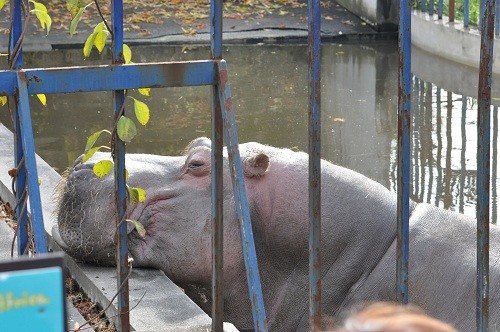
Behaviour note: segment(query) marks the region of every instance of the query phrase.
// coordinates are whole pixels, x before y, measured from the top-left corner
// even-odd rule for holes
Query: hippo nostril
[[[59,229],[58,225],[54,225],[51,232],[54,240],[62,249],[66,251],[69,250],[69,247],[61,237],[60,232],[59,234]]]

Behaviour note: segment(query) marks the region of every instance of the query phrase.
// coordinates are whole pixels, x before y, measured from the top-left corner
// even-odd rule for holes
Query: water
[[[322,46],[322,157],[338,164],[357,171],[381,183],[395,192],[396,182],[397,95],[397,49],[394,43],[364,45],[356,44],[328,44]],[[421,70],[427,82],[415,76],[413,97],[412,166],[413,186],[411,198],[475,216],[475,181],[476,107],[474,99],[446,91],[438,86],[449,86],[450,91],[460,92],[460,88],[454,88],[455,80],[441,81],[445,74],[429,79],[425,70]],[[231,89],[237,118],[240,142],[255,141],[276,146],[307,150],[307,47],[302,45],[273,46],[269,45],[247,45],[243,46],[231,46],[223,51],[229,67]],[[64,171],[84,149],[86,137],[95,131],[112,128],[111,92],[51,95],[47,96],[48,106],[43,108],[35,97],[31,101],[37,152],[58,171]],[[132,90],[129,94],[146,102],[152,111],[150,123],[145,127],[139,128],[139,134],[127,147],[128,152],[164,154],[178,154],[195,137],[210,136],[210,87],[155,89],[149,99]],[[84,61],[80,49],[25,55],[26,67],[45,67],[97,64],[108,63],[109,52]],[[206,47],[136,47],[132,49],[134,62],[206,59],[209,53]],[[0,121],[11,128],[7,109],[0,108]],[[496,181],[494,181],[493,202],[496,211]],[[492,172],[496,180],[496,156]],[[131,110],[132,101],[129,97],[127,110]],[[497,213],[491,213],[495,222]],[[414,57],[418,65],[419,54]],[[465,110],[461,109],[465,99]]]

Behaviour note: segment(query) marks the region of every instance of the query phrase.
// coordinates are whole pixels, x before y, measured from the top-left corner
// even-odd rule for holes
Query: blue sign
[[[11,261],[0,264],[0,331],[5,332],[31,332],[35,331],[60,332],[66,332],[65,311],[64,275],[62,266],[44,266],[45,264],[38,268],[33,266],[33,260],[41,261],[36,259],[21,260],[21,265],[15,264]],[[17,269],[3,272],[2,265],[8,265],[10,269]]]

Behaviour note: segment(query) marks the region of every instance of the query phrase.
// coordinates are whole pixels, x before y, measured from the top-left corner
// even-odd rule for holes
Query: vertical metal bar
[[[126,219],[127,197],[127,191],[125,177],[125,143],[118,137],[116,129],[113,133],[114,142],[113,147],[114,170],[115,180],[116,226],[118,228],[116,234],[117,256],[117,288],[119,292],[118,297],[118,311],[120,316],[118,320],[118,330],[122,332],[130,332],[129,296],[129,285],[128,278],[129,270],[127,240],[127,224]],[[123,5],[122,0],[112,0],[112,4],[113,64],[124,64],[123,49]],[[113,91],[114,109],[114,123],[116,123],[122,114],[122,110],[125,97],[124,90]]]
[[[438,19],[440,19],[441,21],[443,14],[443,0],[438,0]]]
[[[500,2],[497,1],[495,5],[495,35],[498,36],[500,35],[500,14],[499,16],[500,10]]]
[[[47,248],[41,203],[36,162],[35,148],[29,103],[26,78],[24,72],[19,72],[17,78],[18,88],[17,101],[21,131],[22,143],[25,158],[26,172],[28,183],[28,191],[30,202],[31,222],[34,239],[36,253],[47,253]]]
[[[398,194],[397,209],[397,294],[398,300],[404,304],[408,303],[408,271],[409,209],[409,198],[410,146],[411,76],[411,25],[410,0],[400,0],[399,56],[398,115],[398,186],[397,190]]]
[[[468,27],[469,25],[469,17],[470,9],[469,0],[464,0],[463,7],[464,5],[464,27]]]
[[[465,187],[466,165],[466,144],[467,140],[466,125],[467,103],[467,97],[462,94],[462,106],[461,129],[461,139],[462,137],[461,146],[461,166],[459,184],[460,182],[459,205],[459,212],[464,214],[464,195]]]
[[[255,331],[267,331],[265,310],[264,305],[257,261],[257,257],[251,224],[250,214],[244,181],[242,165],[238,145],[238,135],[237,128],[228,80],[227,64],[224,60],[217,61],[218,67],[218,80],[219,96],[224,124],[224,133],[226,141],[229,163],[233,184],[235,199],[235,207],[240,225],[243,255],[245,264],[248,287],[252,309],[254,327]]]
[[[455,14],[455,0],[449,0],[449,14],[448,12],[449,19],[449,23],[454,22]]]
[[[492,142],[493,140],[492,155],[492,178],[491,182],[492,190],[491,197],[492,195],[492,205],[491,209],[492,213],[491,217],[491,221],[493,224],[497,224],[497,207],[498,203],[497,198],[497,177],[498,173],[497,169],[498,151],[498,107],[495,105],[493,113],[493,137]]]
[[[426,0],[421,0],[421,12],[425,12],[427,10],[426,7]]]
[[[211,177],[212,205],[211,211],[212,227],[212,331],[223,332],[224,302],[223,273],[223,168],[223,125],[221,107],[219,99],[217,86],[212,86],[212,109],[211,118],[212,134]],[[211,0],[211,10],[210,14],[211,30],[211,59],[222,59],[222,0]]]
[[[320,45],[321,39],[321,29],[320,22],[321,16],[319,0],[309,0],[308,5],[308,112],[309,141],[308,143],[309,159],[309,329],[312,331],[322,331],[321,284],[321,249],[320,245],[321,239],[321,166],[320,162],[321,152],[321,80],[320,73],[321,49]]]
[[[480,0],[479,2],[480,6],[479,22],[478,26],[479,30],[482,30],[483,24],[483,14],[485,11],[485,2],[484,0]]]
[[[17,207],[15,211],[18,225],[17,244],[18,255],[22,255],[25,251],[28,243],[27,224],[28,213],[27,209],[23,208],[26,203],[27,198],[24,192],[26,183],[26,171],[25,164],[21,163],[24,155],[22,141],[21,128],[19,116],[19,106],[16,102],[13,109],[13,124],[15,129],[14,150],[14,155],[15,167],[18,167],[15,180],[16,200]],[[11,34],[9,42],[9,48],[12,53],[20,41],[22,30],[22,19],[21,0],[10,0],[10,12],[12,13],[10,17],[11,30]],[[19,46],[16,54],[12,54],[9,60],[11,69],[21,69],[23,62],[22,48]]]
[[[432,17],[434,14],[434,0],[430,0],[429,5],[429,15]]]
[[[442,192],[443,172],[441,163],[442,159],[442,149],[443,145],[442,138],[442,134],[441,103],[441,88],[438,87],[436,93],[437,100],[436,105],[437,109],[436,116],[436,128],[437,146],[436,161],[437,175],[435,201],[435,205],[438,207],[442,196]]]
[[[443,188],[444,186],[443,206],[445,209],[449,209],[453,203],[452,188],[451,184],[452,176],[451,167],[452,145],[452,121],[453,99],[452,101],[453,93],[449,91],[447,93],[447,104],[446,127],[446,142],[447,140],[445,159],[445,169],[446,169]]]
[[[478,190],[477,199],[477,298],[476,309],[477,331],[488,331],[489,327],[489,211],[490,207],[489,203],[490,189],[490,117],[491,95],[492,71],[494,36],[494,18],[495,0],[485,0],[481,14],[483,25],[481,31],[479,76],[478,93],[478,133],[477,172],[477,186]]]

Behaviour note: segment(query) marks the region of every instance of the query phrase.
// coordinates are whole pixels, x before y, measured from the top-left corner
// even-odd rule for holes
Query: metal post
[[[223,276],[223,167],[223,125],[221,109],[217,86],[212,86],[212,108],[211,121],[212,131],[211,180],[212,202],[211,218],[212,220],[212,331],[223,331],[224,301]],[[211,58],[214,60],[222,58],[222,0],[211,0],[211,10],[210,14],[211,30]]]
[[[454,22],[455,14],[455,0],[449,0],[449,10],[448,14],[449,18],[449,23]]]
[[[47,253],[47,248],[41,203],[36,162],[35,148],[30,110],[29,105],[26,76],[23,72],[19,72],[17,79],[18,86],[17,103],[19,115],[19,121],[21,129],[20,133],[22,138],[23,155],[25,159],[27,182],[28,180],[28,192],[30,201],[31,223],[36,254]]]
[[[17,243],[18,255],[22,255],[25,251],[28,243],[27,228],[27,221],[28,215],[27,208],[24,208],[27,198],[25,191],[26,183],[26,169],[24,163],[22,163],[24,154],[22,144],[21,127],[19,117],[19,107],[16,102],[13,109],[13,124],[15,129],[14,144],[14,157],[15,167],[18,167],[15,180],[16,200],[17,207],[15,212],[18,225]],[[23,62],[22,48],[20,43],[20,39],[22,32],[22,19],[21,0],[11,0],[10,5],[11,19],[10,17],[11,30],[10,43],[9,47],[10,51],[14,57],[9,59],[11,69],[21,69]]]
[[[227,64],[224,60],[217,61],[218,69],[218,90],[224,124],[224,133],[226,141],[229,163],[233,185],[236,212],[240,226],[243,256],[245,265],[249,295],[252,306],[252,311],[254,330],[258,332],[263,331],[267,331],[267,325],[263,298],[258,267],[256,251],[251,224],[248,202],[244,181],[243,170],[239,150],[239,146],[237,128],[228,80]]]
[[[399,73],[398,104],[398,182],[397,190],[398,194],[397,209],[397,294],[398,300],[404,304],[408,303],[408,288],[409,220],[409,185],[410,163],[410,133],[411,89],[411,24],[410,1],[406,0],[401,0],[400,5],[399,52]]]
[[[114,168],[115,184],[116,216],[116,226],[118,229],[116,233],[116,239],[117,251],[116,255],[117,267],[118,311],[120,316],[118,330],[121,332],[130,332],[129,296],[129,287],[128,278],[129,270],[127,240],[127,224],[126,219],[127,197],[127,191],[125,179],[125,143],[118,137],[116,127],[113,131],[113,150]],[[123,7],[122,0],[112,0],[113,64],[124,64],[123,49]],[[123,90],[113,90],[114,110],[114,121],[115,125],[121,115],[125,96]]]
[[[482,25],[481,32],[480,55],[478,95],[478,127],[477,178],[477,186],[478,190],[477,199],[477,295],[476,309],[477,331],[488,331],[489,327],[489,212],[490,206],[489,202],[490,190],[490,116],[493,51],[494,39],[494,18],[495,0],[485,0],[481,8]]]
[[[438,0],[438,19],[442,20],[443,10],[443,0]]]
[[[432,17],[434,14],[434,0],[430,0],[429,5],[429,15]]]
[[[321,27],[320,26],[320,0],[309,0],[308,7],[308,83],[308,96],[309,152],[309,279],[309,325],[311,331],[318,331],[322,330],[321,289],[321,249],[320,245],[321,237],[321,166],[320,162],[321,150],[321,91],[320,68],[321,55],[320,40]]]
[[[470,11],[469,0],[464,0],[463,7],[464,5],[464,27],[469,27],[469,15]]]

